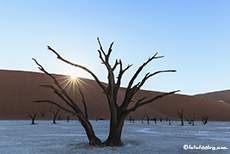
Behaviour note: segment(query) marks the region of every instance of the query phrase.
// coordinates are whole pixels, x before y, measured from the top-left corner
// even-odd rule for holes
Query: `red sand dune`
[[[41,104],[33,103],[34,100],[45,99],[53,100],[63,105],[63,102],[49,89],[40,87],[40,85],[51,84],[53,85],[53,80],[46,75],[41,73],[18,71],[14,71],[0,70],[0,119],[29,119],[27,116],[27,112],[38,112],[38,119],[51,119],[52,115],[49,111],[50,108],[55,109],[57,107],[47,104]],[[197,120],[201,119],[201,115],[206,115],[210,117],[210,120],[230,120],[230,104],[213,99],[208,99],[198,96],[177,95],[168,96],[153,103],[140,108],[131,115],[136,119],[141,119],[145,112],[152,117],[162,118],[168,117],[172,119],[177,118],[176,110],[184,109],[185,118],[189,119],[193,117]],[[89,119],[95,119],[98,117],[109,119],[109,111],[105,96],[95,81],[81,78],[82,90],[84,94],[88,108]],[[82,109],[81,98],[79,93],[70,82],[68,84],[67,76],[59,75],[55,75],[72,97],[79,105]],[[150,98],[161,93],[157,92],[141,90],[134,98],[134,101],[144,96]],[[123,87],[119,92],[118,101],[122,101],[125,91]],[[47,110],[45,115],[43,118],[40,114],[41,110]],[[64,119],[68,114],[61,110],[61,115]]]
[[[203,94],[195,95],[198,96],[209,99],[214,100],[218,100],[216,101],[228,103],[230,104],[230,90],[223,90],[225,91],[220,91],[207,93]]]

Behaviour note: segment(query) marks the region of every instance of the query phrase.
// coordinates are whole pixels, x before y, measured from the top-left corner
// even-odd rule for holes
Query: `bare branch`
[[[73,63],[61,57],[55,50],[48,46],[48,49],[55,53],[57,56],[57,58],[66,63],[71,65],[82,69],[87,72],[94,78],[97,83],[102,89],[104,91],[105,91],[105,87],[103,85],[99,80],[95,74],[87,68],[83,66],[76,64]]]
[[[112,47],[114,43],[113,41],[110,45],[107,56],[106,57],[106,61],[109,62],[109,58],[112,51]]]
[[[144,63],[142,64],[133,76],[128,85],[127,90],[129,90],[131,88],[134,81],[145,66],[154,59],[161,58],[164,56],[158,56],[157,58],[157,54],[159,53],[156,53],[155,55],[150,58]]]
[[[112,69],[114,71],[116,68],[118,64],[119,66],[119,64],[118,60],[116,60],[114,65]]]
[[[98,43],[100,47],[100,49],[104,56],[106,57],[106,55],[102,47],[99,37],[97,37]]]
[[[54,91],[53,92],[58,96],[69,106],[77,112],[79,111],[77,110],[76,110],[74,106],[69,103],[61,93],[61,91],[60,91],[52,86],[53,85],[40,85],[41,87],[53,89]]]
[[[61,109],[74,115],[78,115],[78,113],[71,111],[62,106],[57,103],[50,100],[38,100],[36,101],[32,101],[35,103],[48,103],[56,106]]]
[[[151,73],[147,73],[140,83],[138,87],[139,88],[141,88],[148,79],[153,76],[160,73],[171,72],[176,72],[176,70],[162,70],[164,71],[159,71],[149,74]]]
[[[147,96],[144,97],[140,99],[136,102],[137,106],[139,104],[147,98]]]
[[[133,76],[129,83],[129,84],[126,90],[125,98],[121,106],[120,107],[123,112],[126,109],[130,103],[130,101],[137,91],[140,90],[140,89],[149,78],[157,74],[165,72],[176,72],[176,70],[167,70],[159,71],[149,74],[151,73],[147,73],[144,78],[143,78],[141,82],[139,82],[135,85],[132,87],[134,81],[145,66],[154,59],[161,58],[164,56],[157,56],[157,52],[155,55],[150,58],[144,63],[139,68]]]
[[[101,58],[102,64],[105,64],[105,60],[103,58],[100,50],[98,50],[99,56],[100,60]]]
[[[175,93],[181,91],[179,90],[175,91],[173,91],[168,93],[164,93],[157,96],[144,102],[137,102],[134,107],[133,107],[126,111],[129,113],[134,111],[138,108],[142,106],[153,102],[157,100],[166,96],[171,95]],[[146,99],[144,98],[143,98],[142,99]],[[140,100],[142,101],[144,100]]]
[[[30,112],[27,112],[28,115],[26,115],[32,119],[36,119],[35,118],[37,115],[36,111],[35,113],[34,111],[32,115]]]
[[[117,79],[117,83],[116,84],[117,88],[120,88],[121,80],[123,75],[132,65],[132,64],[127,66],[123,71],[123,68],[122,61],[120,60],[119,59],[120,69]]]
[[[81,95],[82,99],[82,103],[84,107],[85,116],[88,121],[88,116],[87,107],[84,95],[82,92],[80,87],[78,83],[78,89]]]

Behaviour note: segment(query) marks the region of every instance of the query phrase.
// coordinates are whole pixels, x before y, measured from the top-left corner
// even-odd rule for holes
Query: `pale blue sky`
[[[25,0],[1,0],[0,3],[0,69],[20,70],[29,71],[38,71],[37,67],[31,59],[36,58],[49,72],[61,74],[70,74],[74,73],[82,77],[91,78],[89,75],[62,62],[56,59],[55,55],[48,51],[46,46],[49,45],[55,49],[65,58],[77,63],[85,66],[94,71],[102,81],[106,81],[106,72],[104,66],[100,64],[97,51],[98,47],[96,38],[100,37],[105,50],[113,40],[115,42],[112,55],[112,59],[121,58],[124,65],[130,64],[134,64],[124,77],[122,84],[123,86],[127,85],[128,80],[137,68],[146,60],[156,52],[165,56],[165,58],[154,61],[147,67],[141,75],[144,76],[146,72],[151,72],[164,69],[176,69],[178,73],[169,73],[161,74],[150,79],[143,88],[145,89],[159,91],[168,91],[180,89],[182,94],[195,94],[213,91],[229,89],[230,77],[230,1],[224,0],[218,0],[214,1],[208,0],[160,0],[156,1],[152,0],[135,0],[93,0],[89,1],[85,0],[41,0],[37,1]]]

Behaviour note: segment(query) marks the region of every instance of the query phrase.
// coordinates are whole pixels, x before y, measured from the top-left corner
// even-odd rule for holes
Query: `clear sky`
[[[55,49],[65,58],[89,68],[104,82],[107,78],[105,68],[100,62],[97,51],[98,47],[96,38],[100,37],[103,47],[107,50],[111,42],[115,41],[111,61],[117,58],[122,59],[124,65],[134,64],[124,77],[122,85],[126,86],[129,79],[137,68],[146,60],[156,52],[166,57],[152,62],[148,65],[139,78],[140,79],[148,72],[167,69],[176,69],[178,73],[169,73],[161,74],[148,80],[143,88],[148,90],[161,91],[181,90],[180,94],[188,94],[190,95],[220,90],[230,89],[230,1],[226,0],[141,0],[62,0],[41,0],[37,1],[25,0],[1,0],[0,3],[0,69],[32,71],[38,72],[37,65],[30,59],[35,58],[51,73],[66,74],[71,74],[76,73],[79,77],[93,78],[82,71],[57,60],[55,55],[46,49],[48,44]]]

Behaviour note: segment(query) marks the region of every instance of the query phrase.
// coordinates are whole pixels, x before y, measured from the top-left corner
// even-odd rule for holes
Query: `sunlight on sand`
[[[76,74],[71,74],[70,76],[72,80],[76,80],[74,79],[78,80],[76,79],[78,78]]]
[[[81,90],[86,91],[85,87],[84,86],[86,83],[82,80],[81,79],[79,76],[78,78],[76,74],[71,74],[73,75],[64,76],[66,77],[62,78],[62,82],[60,82],[62,87],[68,91],[66,92],[71,91],[75,92],[74,93],[78,91],[76,89],[77,87],[83,89]]]

